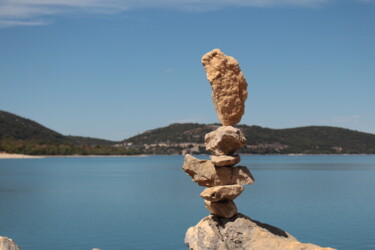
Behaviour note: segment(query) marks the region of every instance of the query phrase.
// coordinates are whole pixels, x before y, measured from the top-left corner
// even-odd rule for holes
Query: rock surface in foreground
[[[6,237],[4,237],[0,236],[0,250],[21,250],[21,249],[13,240]]]
[[[185,243],[190,249],[196,250],[203,249],[232,250],[236,249],[257,250],[263,249],[282,250],[286,249],[297,250],[332,250],[332,248],[323,248],[312,244],[299,242],[297,239],[282,230],[272,226],[255,221],[241,214],[238,214],[229,219],[221,218],[217,216],[211,215],[204,218],[195,226],[189,228],[186,234]]]
[[[247,83],[241,71],[237,60],[232,57],[226,55],[218,49],[214,49],[202,57],[202,63],[206,72],[207,77],[212,87],[212,97],[218,117],[224,126],[235,125],[240,121],[244,112],[244,104],[247,98]]]

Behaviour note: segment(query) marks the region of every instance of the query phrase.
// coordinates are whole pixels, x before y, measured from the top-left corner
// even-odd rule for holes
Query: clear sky
[[[29,118],[63,134],[88,136],[116,140],[121,140],[147,130],[177,122],[189,122],[210,123],[218,122],[211,98],[211,89],[200,61],[203,54],[215,48],[220,48],[223,52],[236,58],[249,84],[246,112],[240,123],[275,128],[282,128],[313,125],[328,125],[375,133],[375,1],[367,0],[141,0],[0,0],[0,109]]]

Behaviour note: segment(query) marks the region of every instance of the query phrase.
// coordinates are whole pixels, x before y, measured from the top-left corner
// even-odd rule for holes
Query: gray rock
[[[183,168],[186,173],[191,176],[193,181],[197,183],[201,186],[210,187],[226,185],[235,185],[233,184],[245,185],[254,184],[254,179],[250,172],[247,168],[242,166],[234,167],[215,167],[211,161],[207,160],[200,160],[188,154],[185,157]]]
[[[217,129],[205,135],[205,145],[207,150],[213,153],[218,156],[225,155],[231,155],[235,153],[239,149],[243,148],[246,142],[246,139],[240,130],[231,126],[222,126]]]
[[[208,210],[210,212],[215,215],[220,216],[218,217],[230,218],[237,214],[237,208],[235,204],[232,200],[226,201],[213,202],[205,200],[205,206]]]
[[[21,249],[13,240],[6,237],[4,237],[0,236],[0,250],[21,250]]]
[[[233,200],[237,197],[243,192],[244,188],[240,185],[223,185],[225,186],[220,186],[207,188],[199,195],[206,200],[213,202],[216,202],[226,200]]]
[[[225,155],[217,156],[211,155],[210,158],[214,165],[219,167],[224,166],[229,166],[227,167],[233,166],[238,163],[240,162],[240,156],[237,154],[233,154],[235,155]]]
[[[205,249],[232,250],[238,249],[255,250],[267,249],[271,250],[282,250],[286,249],[297,250],[332,250],[332,248],[323,248],[312,244],[299,242],[296,238],[284,231],[276,227],[253,220],[239,213],[233,217],[228,219],[213,215],[208,216],[204,218],[195,226],[189,228],[185,237],[185,243],[190,249],[195,250]]]

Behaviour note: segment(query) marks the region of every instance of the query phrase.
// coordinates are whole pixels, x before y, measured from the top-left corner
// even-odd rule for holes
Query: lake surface
[[[183,162],[183,156],[153,156],[149,157],[107,157],[24,159],[0,159],[0,235],[10,237],[25,250],[49,250],[70,249],[89,250],[95,247],[105,250],[136,249],[187,249],[183,243],[186,230],[210,213],[205,209],[203,200],[199,195],[204,188],[197,185],[181,169]],[[301,241],[343,249],[375,249],[375,156],[242,156],[241,165],[248,166],[256,180],[254,185],[247,186],[242,195],[235,200],[240,212],[252,218],[281,228],[294,236]]]

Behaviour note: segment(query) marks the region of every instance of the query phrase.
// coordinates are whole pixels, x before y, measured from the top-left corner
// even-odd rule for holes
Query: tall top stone
[[[242,73],[237,60],[232,57],[226,55],[218,49],[214,49],[202,57],[202,63],[206,72],[207,77],[212,87],[212,97],[218,117],[223,125],[226,126],[234,125],[239,123],[244,113],[244,104],[247,98],[247,83]]]

